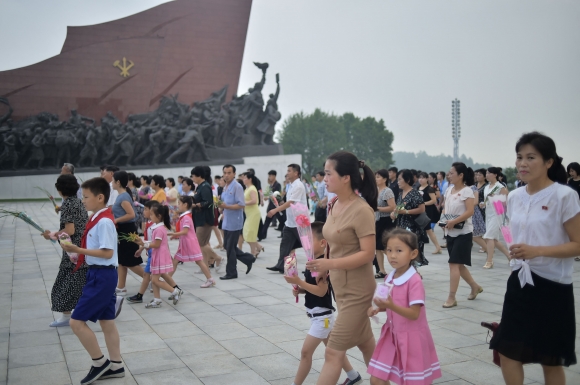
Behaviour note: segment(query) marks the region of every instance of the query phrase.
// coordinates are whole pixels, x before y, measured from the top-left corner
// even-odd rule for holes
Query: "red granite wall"
[[[0,72],[0,97],[7,97],[14,109],[13,118],[16,119],[46,111],[57,113],[62,120],[68,117],[71,109],[76,109],[83,115],[98,118],[110,111],[123,120],[130,114],[150,111],[157,107],[160,96],[179,93],[179,100],[188,103],[205,99],[225,85],[229,85],[227,99],[237,90],[252,0],[177,0],[125,18],[97,25],[68,28],[67,37],[60,54],[37,64],[13,70]],[[116,60],[123,61],[124,57],[134,63],[127,78],[120,75],[121,70],[113,65]]]

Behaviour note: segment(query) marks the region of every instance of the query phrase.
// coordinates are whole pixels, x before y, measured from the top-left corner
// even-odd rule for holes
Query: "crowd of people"
[[[430,384],[442,374],[425,312],[425,291],[419,271],[429,264],[423,245],[432,241],[437,255],[447,249],[449,269],[449,292],[441,307],[458,307],[456,295],[461,278],[471,287],[467,300],[474,300],[485,290],[469,273],[474,242],[487,257],[484,269],[493,269],[495,248],[506,256],[511,267],[500,324],[496,324],[490,346],[498,355],[506,385],[524,384],[523,364],[541,363],[547,384],[565,384],[563,367],[575,364],[575,315],[572,282],[573,259],[580,257],[580,164],[571,162],[565,170],[552,139],[535,131],[522,136],[516,144],[517,182],[511,192],[500,167],[474,170],[460,162],[453,163],[448,171],[428,172],[393,167],[374,171],[353,154],[342,150],[328,156],[323,170],[307,181],[299,164],[290,164],[281,185],[274,170],[268,173],[267,187],[263,188],[253,168],[239,174],[232,164],[223,165],[222,175],[212,177],[209,166],[195,166],[188,177],[138,176],[111,165],[102,166],[100,176],[78,184],[72,164],[65,164],[55,186],[63,201],[60,210],[60,228],[56,233],[44,232],[46,238],[68,234],[72,243],[60,242],[64,253],[51,295],[52,310],[63,314],[50,326],[70,326],[94,361],[91,370],[81,384],[88,384],[100,378],[122,377],[124,372],[114,319],[120,314],[125,296],[131,303],[141,303],[148,288],[154,295],[145,308],[162,308],[161,288],[169,293],[168,299],[176,306],[184,292],[172,276],[180,263],[195,262],[206,279],[201,288],[211,288],[218,283],[213,277],[226,265],[221,280],[238,279],[237,261],[244,263],[248,275],[264,247],[259,243],[268,236],[269,227],[281,231],[278,261],[267,270],[284,274],[284,259],[303,246],[292,204],[308,205],[314,219],[311,225],[314,259],[307,261],[304,278],[285,276],[294,296],[305,294],[305,306],[312,325],[302,347],[301,361],[293,385],[302,385],[311,369],[313,352],[322,341],[326,346],[324,363],[317,384],[336,384],[343,369],[347,376],[344,385],[361,383],[361,376],[349,362],[346,352],[355,347],[361,351],[373,384]],[[491,198],[503,196],[513,238],[505,247]],[[85,324],[88,320],[101,322],[110,358],[104,358],[93,331]],[[126,281],[128,269],[143,279],[138,294],[127,297]],[[389,316],[376,342],[369,319],[383,310]],[[377,281],[390,292],[387,297],[376,296]],[[168,245],[171,240],[179,240],[178,250],[172,257]],[[442,227],[444,239],[436,239],[435,226]],[[267,206],[267,216],[262,218],[259,206]],[[219,244],[209,244],[213,232]],[[249,244],[249,252],[243,251],[244,243]],[[224,258],[216,250],[226,252]]]

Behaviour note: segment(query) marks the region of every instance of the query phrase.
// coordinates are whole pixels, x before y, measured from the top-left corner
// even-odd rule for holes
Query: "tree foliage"
[[[318,171],[322,170],[326,157],[336,151],[343,150],[353,152],[359,159],[363,160],[374,170],[387,167],[392,163],[392,143],[394,138],[393,133],[387,130],[383,120],[378,121],[374,118],[370,117],[362,119],[351,113],[346,113],[342,116],[326,113],[317,108],[312,114],[296,113],[286,119],[276,138],[283,146],[285,153],[302,153],[304,170],[306,174],[312,175]]]
[[[423,151],[417,153],[409,152],[394,152],[393,156],[396,166],[400,169],[404,168],[420,170],[427,172],[448,171],[453,163],[453,156],[443,154],[434,156],[430,155]],[[493,165],[477,163],[464,155],[460,156],[459,161],[464,163],[475,170],[481,168],[487,168]]]

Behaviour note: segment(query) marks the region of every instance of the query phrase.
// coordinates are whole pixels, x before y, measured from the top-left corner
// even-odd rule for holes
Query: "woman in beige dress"
[[[377,209],[377,197],[378,193],[373,171],[353,154],[345,151],[339,151],[328,157],[325,166],[325,181],[328,191],[338,195],[331,203],[327,220],[323,229],[323,233],[330,250],[330,259],[319,259],[307,262],[306,267],[310,270],[318,273],[323,278],[329,270],[338,309],[338,315],[325,350],[325,362],[317,383],[322,385],[336,384],[339,379],[346,351],[356,346],[361,350],[367,367],[375,347],[375,341],[366,311],[371,304],[376,284],[373,273],[373,263],[375,248],[375,222],[374,213]],[[364,173],[364,181],[361,175],[361,168]]]

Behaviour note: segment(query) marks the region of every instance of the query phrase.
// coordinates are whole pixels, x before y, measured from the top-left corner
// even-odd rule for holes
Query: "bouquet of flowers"
[[[296,253],[291,253],[290,255],[284,258],[284,275],[290,277],[298,277],[297,260],[295,254]],[[295,290],[297,290],[300,288],[296,285],[292,285]],[[296,304],[299,301],[298,296],[296,296]]]
[[[57,204],[55,198],[45,189],[38,186],[34,187],[46,194],[49,200],[50,200],[54,207],[56,209],[60,208]]]
[[[311,188],[309,192],[309,195],[312,200],[317,200],[318,198],[318,192],[317,187],[313,184],[310,185]]]
[[[490,192],[485,199],[484,204],[488,204],[487,203],[489,199],[494,197],[496,192],[497,192],[503,188],[503,186],[495,186]]]
[[[509,221],[504,204],[506,201],[506,196],[502,194],[490,197],[489,197],[495,211],[497,215],[496,217],[499,222],[501,232],[504,239],[508,247],[509,248],[513,243],[513,238],[511,233]]]
[[[219,208],[221,204],[225,203],[219,198],[220,197],[214,195],[213,198],[213,202],[211,206],[213,208]]]
[[[275,207],[279,207],[279,203],[277,197],[279,197],[281,196],[279,192],[277,191],[276,191],[271,194],[270,199],[273,203]]]
[[[399,210],[405,209],[405,205],[406,204],[402,203],[398,205],[397,205],[394,211],[393,212],[396,220],[396,218],[397,218],[399,214],[398,215]]]
[[[377,284],[373,298],[372,306],[374,309],[378,309],[378,307],[374,302],[374,298],[385,300],[388,298],[393,287],[393,284],[392,284],[384,282],[382,283]],[[378,324],[379,322],[378,317],[374,316],[371,318]]]
[[[45,231],[42,227],[29,216],[24,212],[20,212],[6,209],[0,208],[0,218],[4,217],[9,216],[23,220],[23,221],[37,230],[42,233],[46,232]],[[56,243],[56,240],[51,240],[51,242]]]
[[[135,242],[140,239],[139,235],[136,233],[127,233],[129,234],[123,233],[118,233],[118,240],[120,241]]]
[[[267,199],[270,199],[274,192],[272,190],[270,186],[267,186],[265,190],[263,192],[263,197]]]
[[[69,235],[63,232],[58,237],[59,240],[61,244],[70,245],[72,245],[72,241]],[[71,253],[67,252],[67,254],[70,258],[71,262],[76,264],[78,260],[78,254],[76,253]]]
[[[305,205],[300,203],[296,203],[289,206],[292,212],[296,219],[297,228],[302,246],[306,254],[308,261],[312,261],[315,257],[313,254],[313,242],[311,224],[310,220],[308,207]],[[315,277],[319,274],[316,272],[311,272],[312,276]]]

